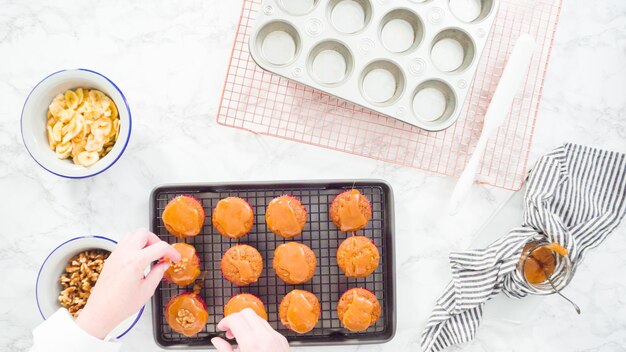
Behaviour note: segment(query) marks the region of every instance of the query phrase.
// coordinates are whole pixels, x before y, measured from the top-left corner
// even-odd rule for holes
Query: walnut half
[[[59,303],[69,311],[74,317],[78,316],[84,307],[97,280],[102,270],[105,261],[111,253],[103,250],[89,250],[80,253],[70,259],[66,266],[65,271],[61,276],[59,281],[63,288],[58,297]]]

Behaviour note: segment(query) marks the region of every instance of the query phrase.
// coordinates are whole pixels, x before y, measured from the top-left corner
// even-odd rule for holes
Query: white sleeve
[[[98,339],[90,335],[80,328],[66,309],[60,309],[45,321],[33,330],[34,344],[29,352],[82,352],[87,351],[110,352],[118,352],[121,346],[121,344],[108,337],[103,340]]]

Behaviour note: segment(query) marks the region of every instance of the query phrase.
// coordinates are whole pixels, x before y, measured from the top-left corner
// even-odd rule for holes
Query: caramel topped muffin
[[[306,210],[298,198],[292,196],[284,195],[274,199],[268,204],[265,216],[268,229],[277,235],[286,238],[291,238],[300,234],[304,228],[307,218],[307,214]]]
[[[240,244],[232,247],[226,251],[221,261],[221,270],[225,279],[239,286],[246,286],[257,281],[261,274],[263,269],[263,262],[261,254],[253,247],[244,244]]]
[[[309,281],[313,276],[315,272],[316,262],[316,258],[314,252],[307,246],[301,243],[293,242],[288,242],[277,247],[274,252],[273,267],[278,277],[289,284],[300,284]]]
[[[302,334],[306,333],[312,330],[318,322],[321,312],[321,308],[318,299],[313,293],[302,290],[293,290],[286,295],[282,300],[279,307],[279,316],[283,325],[293,331]]]
[[[195,335],[204,329],[208,321],[209,314],[206,310],[206,306],[204,301],[197,292],[192,293],[186,292],[174,297],[168,302],[164,310],[165,317],[166,321],[173,331],[184,335],[190,337]]]
[[[247,308],[251,308],[258,316],[268,321],[268,316],[263,303],[259,298],[251,294],[246,293],[242,293],[232,297],[227,303],[224,308],[224,316],[228,316],[235,313],[239,312]]]
[[[198,235],[201,231],[204,224],[205,214],[202,204],[194,197],[187,195],[181,195],[171,200],[164,209],[162,215],[162,220],[167,230],[174,236],[182,239]]]
[[[341,231],[348,232],[352,232],[364,229],[371,218],[372,214],[371,206],[367,198],[356,189],[352,189],[344,192],[336,196],[332,202],[330,208],[330,217],[333,222]]]
[[[355,332],[364,331],[374,324],[379,317],[381,312],[381,307],[375,295],[370,291],[360,288],[354,288],[345,292],[339,300],[337,310],[339,319],[344,327],[349,330]]]
[[[363,236],[351,236],[344,240],[339,247],[337,253],[337,261],[338,265],[347,277],[359,278],[368,276],[375,271],[379,264],[380,257],[376,245],[369,239]]]
[[[253,211],[249,204],[243,199],[235,197],[229,197],[219,201],[212,213],[212,224],[222,236],[234,239],[240,238],[248,233],[251,229],[253,225],[254,219]]]
[[[178,262],[172,263],[165,273],[163,278],[167,281],[182,286],[187,286],[194,282],[200,273],[200,261],[194,246],[184,243],[175,243],[171,246],[180,253],[182,259]]]

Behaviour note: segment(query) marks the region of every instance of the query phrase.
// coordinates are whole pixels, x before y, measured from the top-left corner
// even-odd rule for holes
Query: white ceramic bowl
[[[24,144],[29,153],[38,164],[48,171],[56,175],[68,178],[84,178],[94,176],[104,171],[110,167],[121,157],[130,139],[132,124],[131,113],[122,91],[110,80],[102,74],[86,69],[74,69],[55,72],[45,78],[35,86],[27,98],[22,111],[21,122],[21,131]],[[46,129],[47,113],[48,107],[54,97],[68,90],[77,88],[98,89],[111,98],[115,103],[119,112],[120,122],[120,134],[112,150],[103,158],[90,167],[77,166],[70,160],[60,160],[49,146]]]
[[[59,279],[62,274],[70,258],[84,251],[92,249],[100,249],[109,251],[113,251],[116,245],[115,240],[100,236],[84,236],[71,239],[61,244],[48,255],[41,266],[37,277],[36,286],[36,302],[40,313],[44,321],[61,307],[58,301],[58,296],[62,289]],[[126,334],[138,321],[142,314],[145,307],[143,307],[136,313],[123,322],[112,331],[109,335],[120,338]]]

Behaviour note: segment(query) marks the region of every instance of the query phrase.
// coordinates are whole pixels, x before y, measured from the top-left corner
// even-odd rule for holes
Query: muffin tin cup
[[[452,14],[461,21],[467,23],[478,23],[482,21],[486,18],[493,12],[495,4],[497,0],[448,0],[448,5]]]
[[[333,345],[379,343],[389,341],[395,335],[396,321],[394,247],[394,213],[392,189],[386,182],[375,180],[347,180],[343,181],[310,181],[160,186],[153,190],[150,199],[150,211],[151,231],[167,242],[172,243],[184,241],[170,235],[162,223],[161,214],[167,203],[176,196],[184,194],[196,197],[203,205],[206,215],[204,227],[199,235],[183,240],[195,247],[200,258],[204,281],[200,296],[206,301],[209,318],[208,325],[195,337],[187,337],[172,331],[165,321],[163,311],[168,301],[177,294],[191,291],[193,286],[182,287],[163,281],[158,287],[152,300],[152,311],[154,335],[157,344],[167,349],[205,349],[211,346],[210,339],[215,336],[225,336],[217,328],[217,324],[223,317],[223,307],[230,298],[240,293],[250,293],[260,298],[266,307],[269,324],[288,339],[292,346],[307,345]],[[339,231],[328,215],[331,203],[338,194],[353,188],[357,189],[370,200],[372,217],[365,228],[355,232],[372,240],[379,250],[380,264],[372,274],[364,278],[347,278],[337,264],[336,251],[343,240],[353,234]],[[316,272],[311,280],[299,285],[287,284],[277,277],[272,268],[275,247],[291,241],[301,242],[311,248],[317,257]],[[344,292],[355,287],[365,288],[375,294],[383,309],[378,320],[364,332],[351,332],[344,328],[338,318],[337,305]],[[299,289],[313,292],[320,301],[321,315],[313,331],[300,335],[287,329],[281,324],[278,314],[278,308],[283,296],[294,289]],[[274,198],[286,194],[292,195],[300,199],[308,214],[308,219],[302,234],[288,240],[273,234],[265,225],[265,211],[268,203]],[[258,281],[248,286],[239,287],[225,280],[221,274],[220,264],[222,256],[229,248],[238,243],[251,245],[261,253],[264,262],[263,271]],[[219,200],[233,195],[246,200],[254,210],[254,225],[250,233],[238,240],[231,240],[220,235],[212,225],[212,211]]]
[[[404,92],[405,86],[405,78],[402,69],[396,63],[386,60],[379,60],[370,63],[362,70],[362,74],[359,81],[359,86],[362,96],[369,102],[374,105],[381,106],[388,106],[394,104]]]
[[[369,24],[372,18],[372,3],[368,0],[329,0],[326,6],[327,19],[331,25],[337,32],[348,35],[362,32]]]
[[[354,66],[354,57],[352,53],[345,44],[334,40],[327,40],[319,43],[313,48],[308,58],[307,67],[308,74],[319,84],[327,86],[334,86],[341,85],[352,73]]]
[[[251,57],[264,69],[399,120],[429,131],[439,131],[450,127],[459,117],[477,68],[479,58],[484,48],[498,9],[498,0],[428,0],[424,1],[410,0],[383,1],[373,0],[298,0],[310,5],[297,16],[280,5],[286,0],[264,0],[249,41]],[[281,29],[292,34],[296,49],[287,46],[295,55],[289,61],[278,65],[267,60],[261,43],[266,39],[268,28]],[[431,121],[416,113],[415,98],[419,86],[429,82],[430,88],[439,90],[441,94],[429,89],[425,95],[435,97],[435,104],[443,101],[452,105],[444,107],[440,118]],[[335,44],[336,54],[324,52],[327,65],[337,59],[338,65],[327,71],[312,64],[319,54]],[[381,86],[370,91],[368,82],[381,79]],[[275,23],[287,24],[292,27],[280,27]],[[395,85],[392,93],[388,87]]]
[[[278,0],[278,4],[282,10],[289,14],[293,16],[300,16],[308,14],[310,12],[319,4],[320,0]]]
[[[424,35],[424,26],[420,17],[413,11],[407,8],[400,8],[389,12],[381,19],[379,30],[379,39],[384,48],[395,54],[409,53],[418,47],[422,42]]]
[[[418,85],[413,94],[412,113],[423,125],[432,130],[441,129],[453,124],[454,120],[452,119],[458,109],[457,98],[454,91],[446,82],[439,80],[429,80]]]
[[[431,60],[434,66],[441,71],[447,73],[457,73],[465,70],[472,65],[472,61],[476,59],[474,42],[467,33],[460,29],[456,28],[448,28],[438,33],[432,41],[431,52],[430,51]]]

